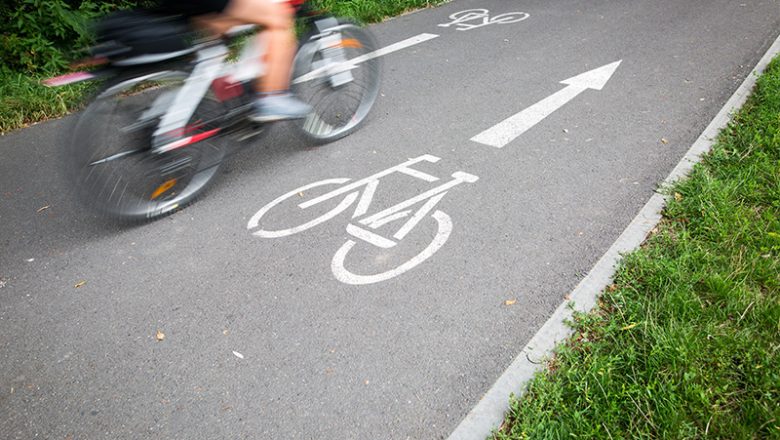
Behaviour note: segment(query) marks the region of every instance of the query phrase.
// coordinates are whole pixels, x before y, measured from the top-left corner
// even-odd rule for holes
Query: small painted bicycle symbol
[[[470,9],[453,13],[449,18],[454,21],[437,25],[440,27],[449,27],[454,25],[458,31],[465,31],[493,24],[503,24],[516,23],[524,20],[530,17],[530,14],[522,12],[513,12],[505,13],[490,17],[488,9]]]
[[[256,237],[275,238],[289,236],[314,227],[333,218],[346,210],[357,201],[357,205],[346,230],[354,239],[349,239],[336,251],[331,264],[332,273],[341,282],[357,285],[381,282],[407,272],[429,258],[445,244],[451,234],[453,225],[449,215],[435,208],[449,190],[463,183],[475,183],[479,177],[461,171],[453,172],[451,180],[374,214],[367,215],[381,178],[394,173],[401,173],[428,182],[439,181],[437,177],[410,167],[421,162],[436,163],[441,159],[431,155],[423,155],[350,184],[348,178],[327,179],[309,184],[289,192],[268,203],[249,220],[247,227]],[[436,222],[436,232],[431,242],[421,252],[395,268],[374,274],[363,275],[354,273],[345,267],[348,254],[359,241],[384,249],[393,248],[433,211],[430,215]],[[338,188],[296,205],[299,210],[306,210],[329,201],[338,204],[326,212],[295,226],[282,229],[268,229],[264,222],[269,212],[286,201],[316,192],[316,188],[331,185],[342,185]],[[374,231],[385,225],[401,219],[408,219],[389,239]],[[420,204],[418,208],[410,209]],[[312,214],[317,210],[311,209]]]

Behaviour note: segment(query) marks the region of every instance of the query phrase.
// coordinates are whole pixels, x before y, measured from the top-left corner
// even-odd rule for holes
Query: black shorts
[[[192,1],[182,0],[164,0],[160,1],[160,9],[168,14],[180,14],[188,17],[213,13],[222,13],[227,6],[230,0],[196,0]]]

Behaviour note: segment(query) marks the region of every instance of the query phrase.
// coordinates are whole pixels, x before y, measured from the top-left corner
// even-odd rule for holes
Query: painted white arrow
[[[298,84],[322,77],[350,70],[355,68],[357,64],[401,50],[421,43],[439,37],[435,34],[422,33],[418,35],[363,55],[336,65],[328,65],[314,70],[293,80],[291,84]]]
[[[496,125],[471,138],[472,141],[497,148],[502,148],[555,111],[563,106],[583,92],[588,89],[601,90],[612,76],[622,61],[620,60],[615,62],[562,81],[567,87],[546,98],[517,114],[508,118]]]

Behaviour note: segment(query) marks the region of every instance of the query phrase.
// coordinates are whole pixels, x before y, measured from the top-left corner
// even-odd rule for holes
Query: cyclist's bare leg
[[[262,25],[265,29],[256,37],[263,40],[257,44],[266,43],[266,53],[265,58],[267,70],[264,76],[257,81],[255,87],[260,97],[255,101],[253,113],[248,116],[251,120],[262,122],[305,117],[313,109],[308,105],[296,99],[289,93],[291,69],[296,49],[294,29],[294,9],[285,0],[231,0],[225,10],[215,17],[204,19],[211,29],[221,33],[238,24],[251,23]]]
[[[232,0],[221,14],[216,14],[200,17],[197,21],[216,33],[223,33],[232,27],[248,23],[261,25],[264,29],[256,38],[263,39],[267,49],[265,60],[267,68],[266,74],[256,83],[256,90],[267,93],[284,91],[288,89],[290,84],[290,71],[296,48],[294,29],[293,10],[289,4],[272,0]]]

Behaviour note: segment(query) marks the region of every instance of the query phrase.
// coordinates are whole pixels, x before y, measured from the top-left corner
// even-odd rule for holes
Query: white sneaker
[[[312,112],[312,107],[296,98],[290,93],[283,93],[259,97],[254,103],[254,112],[248,116],[250,120],[258,122],[268,122],[293,119],[299,119],[304,118]]]

